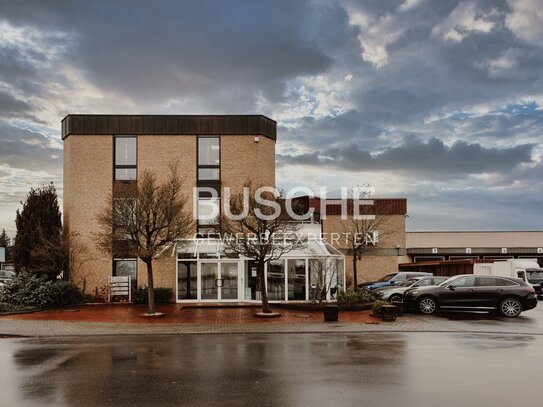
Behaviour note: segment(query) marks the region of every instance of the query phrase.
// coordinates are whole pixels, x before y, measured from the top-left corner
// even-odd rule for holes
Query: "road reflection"
[[[252,336],[226,335],[220,336],[175,336],[45,340],[7,340],[0,343],[11,347],[13,353],[11,367],[16,372],[17,384],[11,398],[18,402],[70,406],[114,404],[119,405],[232,405],[249,404],[274,406],[297,405],[313,402],[319,404],[338,401],[338,397],[354,402],[352,390],[365,387],[363,376],[373,382],[391,383],[401,381],[402,371],[397,369],[388,372],[388,366],[402,363],[405,341],[400,335],[374,335],[370,337],[351,335],[263,335]]]
[[[104,405],[127,406],[149,405],[237,406],[241,405],[272,406],[330,405],[337,406],[366,405],[438,406],[477,405],[529,405],[531,394],[537,390],[541,371],[535,358],[542,341],[539,336],[429,333],[395,334],[336,334],[206,335],[136,337],[108,337],[61,339],[0,339],[0,372],[5,379],[1,405],[100,406]],[[501,374],[504,369],[511,373]]]

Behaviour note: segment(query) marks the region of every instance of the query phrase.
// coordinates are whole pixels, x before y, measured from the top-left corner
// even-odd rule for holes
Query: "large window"
[[[283,258],[278,260],[271,261],[268,263],[267,276],[267,288],[268,296],[269,300],[285,301],[285,266]]]
[[[136,259],[114,259],[113,275],[114,277],[125,276],[130,276],[131,278],[132,287],[136,287],[137,283],[137,263]]]
[[[115,136],[115,181],[128,181],[135,180],[137,175],[137,155],[136,136]]]
[[[178,262],[178,300],[193,299],[197,299],[197,261],[184,261],[182,262]]]
[[[220,181],[220,139],[217,137],[202,137],[204,136],[198,138],[198,181]]]
[[[205,236],[216,234],[219,220],[220,210],[220,199],[218,196],[218,191],[214,188],[215,193],[211,194],[209,190],[206,190],[199,186],[198,195],[197,207],[198,221],[198,234]]]
[[[197,167],[198,178],[197,187],[201,188],[198,193],[198,233],[201,235],[213,235],[217,234],[218,218],[220,211],[220,137],[198,136],[197,156],[198,160]],[[213,190],[212,194],[209,189]]]
[[[287,263],[288,269],[288,300],[305,300],[306,295],[305,290],[306,283],[305,260],[303,259],[288,259]]]

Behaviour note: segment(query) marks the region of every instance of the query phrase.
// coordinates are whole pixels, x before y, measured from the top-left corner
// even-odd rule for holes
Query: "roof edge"
[[[158,135],[261,135],[276,141],[277,136],[277,122],[264,115],[168,115],[134,114],[68,114],[61,120],[61,134],[63,140],[70,135],[107,135],[111,134]]]

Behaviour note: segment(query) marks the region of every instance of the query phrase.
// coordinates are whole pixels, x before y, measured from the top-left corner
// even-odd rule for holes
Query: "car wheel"
[[[517,299],[513,298],[507,298],[501,301],[499,310],[502,315],[506,317],[517,317],[522,311],[522,304]]]
[[[403,296],[398,294],[391,295],[389,301],[392,303],[399,303],[403,302]]]
[[[430,297],[423,297],[419,302],[419,309],[422,313],[427,314],[433,314],[437,309],[437,302],[434,298]]]

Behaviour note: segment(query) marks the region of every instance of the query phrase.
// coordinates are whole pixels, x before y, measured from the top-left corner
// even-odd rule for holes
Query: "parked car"
[[[479,268],[474,268],[474,274],[508,277],[520,278],[521,279],[533,287],[537,296],[543,296],[542,288],[543,280],[543,270],[539,265],[537,259],[533,258],[534,259],[508,259],[504,261],[499,261],[489,264],[481,264]]]
[[[521,279],[505,277],[474,275],[459,275],[450,278],[438,286],[431,287],[409,288],[404,295],[404,305],[408,308],[414,308],[426,314],[432,314],[439,310],[447,310],[498,311],[506,317],[516,317],[522,312],[536,307],[538,302],[536,294],[532,286],[528,284]]]
[[[408,279],[401,283],[395,286],[388,286],[375,289],[372,292],[377,298],[388,301],[392,303],[399,303],[403,302],[404,293],[411,288],[431,286],[435,286],[440,284],[448,279],[448,277],[428,276],[421,276]]]
[[[357,286],[360,288],[364,287],[371,291],[377,288],[389,286],[394,286],[405,281],[410,278],[422,276],[432,276],[432,273],[418,272],[398,272],[389,274],[374,282],[364,283]]]

